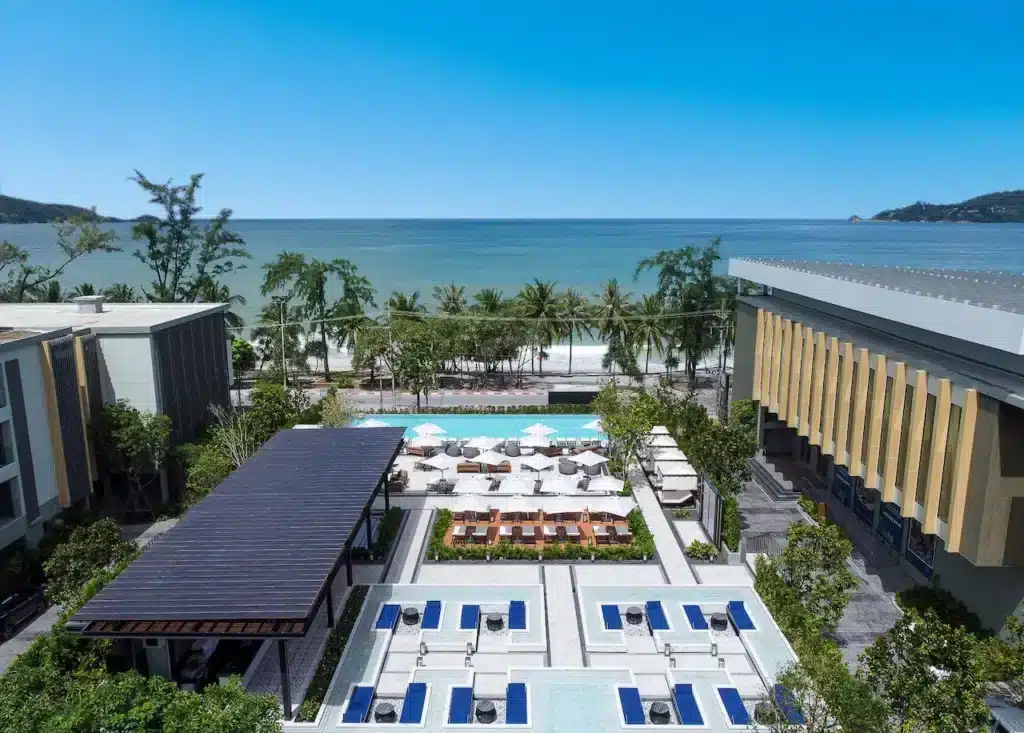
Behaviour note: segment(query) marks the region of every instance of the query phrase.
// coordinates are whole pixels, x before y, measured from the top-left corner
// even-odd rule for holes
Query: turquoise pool
[[[375,414],[369,418],[395,426],[406,426],[406,437],[415,437],[414,427],[428,422],[443,428],[447,437],[466,438],[478,436],[508,437],[524,435],[523,429],[540,422],[556,431],[549,435],[554,438],[605,438],[604,432],[583,428],[589,423],[599,418],[595,415],[495,414],[466,415],[452,414],[401,414]]]

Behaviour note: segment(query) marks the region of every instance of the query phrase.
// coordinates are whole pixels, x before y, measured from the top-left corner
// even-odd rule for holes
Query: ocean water
[[[282,250],[300,251],[310,258],[348,258],[373,282],[381,305],[392,291],[418,292],[429,305],[433,286],[455,281],[471,292],[493,286],[509,297],[534,278],[556,281],[560,289],[572,286],[588,294],[596,293],[603,281],[615,277],[636,295],[653,288],[654,276],[648,273],[633,283],[636,262],[662,249],[705,244],[714,236],[722,237],[722,257],[740,256],[841,261],[877,265],[992,269],[1024,273],[1024,225],[894,224],[812,220],[237,220],[233,226],[245,239],[253,256],[245,269],[226,278],[231,289],[249,300],[241,315],[251,320],[263,300],[259,294],[261,267]],[[60,279],[66,289],[85,281],[101,286],[120,280],[142,285],[150,280],[148,272],[131,254],[139,245],[130,238],[130,224],[115,224],[124,252],[86,256],[70,265]],[[0,238],[32,250],[33,261],[47,264],[56,261],[54,229],[48,225],[0,225]]]

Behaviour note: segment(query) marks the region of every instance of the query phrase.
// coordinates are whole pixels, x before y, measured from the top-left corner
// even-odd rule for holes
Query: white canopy
[[[565,496],[557,496],[553,497],[547,497],[542,500],[542,510],[547,514],[582,513],[582,507],[579,501],[575,501]]]
[[[441,439],[434,435],[430,434],[423,435],[420,435],[410,440],[409,445],[416,447],[438,447],[442,445]]]
[[[519,440],[519,445],[523,447],[548,447],[552,444],[550,438],[540,434],[531,434]]]
[[[434,434],[432,435],[445,434],[447,431],[435,424],[427,422],[413,427],[413,429],[417,434],[421,435]]]
[[[688,460],[685,454],[677,448],[662,448],[653,450],[653,459],[656,461],[686,461]]]
[[[609,459],[594,452],[588,450],[575,455],[569,456],[569,460],[584,466],[594,466],[608,461]]]
[[[461,460],[443,453],[440,453],[431,457],[418,462],[418,463],[443,471],[454,470]]]
[[[473,458],[468,460],[472,462],[491,466],[495,466],[509,462],[510,458],[491,450],[487,450]]]
[[[582,429],[596,431],[602,431],[603,427],[600,421],[595,419],[589,422],[582,426]]]
[[[696,476],[697,472],[687,461],[656,461],[655,466],[659,474],[664,477],[671,476]]]
[[[458,476],[455,487],[455,492],[462,494],[485,494],[489,492],[489,482],[479,476],[468,475]]]
[[[481,513],[489,511],[491,507],[489,501],[481,495],[469,495],[459,500],[458,508],[463,511]]]
[[[606,513],[621,517],[626,517],[635,505],[625,497],[609,496],[591,499],[587,501],[587,507],[589,512],[594,513]]]
[[[531,514],[539,511],[538,501],[521,494],[509,498],[504,501],[502,511],[503,514],[510,513],[524,513]]]
[[[502,439],[493,437],[479,436],[471,439],[465,444],[465,447],[475,448],[482,451],[486,451],[492,449],[500,443],[502,442]]]
[[[668,476],[663,479],[661,487],[663,491],[670,492],[677,492],[681,491],[696,492],[698,487],[698,479],[697,475],[692,475],[688,476]]]
[[[670,435],[669,430],[664,426],[657,425],[652,428],[649,435]]]
[[[537,454],[523,457],[520,462],[522,466],[528,467],[534,470],[538,471],[550,468],[555,464],[555,460],[547,456],[540,454]]]
[[[536,423],[522,430],[522,432],[527,434],[542,435],[549,435],[558,432],[557,430],[545,425],[542,423]]]
[[[591,492],[602,492],[617,493],[623,489],[624,481],[610,476],[602,476],[591,479],[588,485],[587,490]]]
[[[541,490],[546,493],[565,494],[576,493],[579,479],[575,477],[566,476],[559,474],[555,474],[543,479]]]
[[[501,493],[522,494],[533,494],[533,481],[528,482],[521,478],[511,476],[501,481],[499,485],[499,490]]]
[[[654,448],[677,448],[678,446],[671,436],[667,435],[656,435],[650,440],[649,445]]]
[[[390,423],[379,420],[373,418],[369,418],[360,423],[355,427],[366,428],[372,428],[389,427]]]

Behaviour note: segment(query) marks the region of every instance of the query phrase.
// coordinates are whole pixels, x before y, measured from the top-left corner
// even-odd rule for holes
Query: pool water
[[[583,428],[587,424],[598,419],[596,415],[501,414],[450,414],[375,414],[371,418],[394,426],[406,426],[406,437],[416,437],[414,427],[428,422],[443,428],[446,436],[456,438],[470,438],[475,436],[512,437],[521,437],[525,428],[540,422],[557,432],[548,434],[553,438],[581,438],[602,439],[606,437],[603,432]]]

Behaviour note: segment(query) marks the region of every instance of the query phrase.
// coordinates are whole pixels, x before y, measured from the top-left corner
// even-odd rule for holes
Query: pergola
[[[367,546],[371,544],[370,510],[383,487],[386,509],[390,506],[385,477],[400,448],[404,427],[281,430],[178,523],[71,618],[69,628],[89,637],[122,638],[228,638],[277,639],[285,718],[291,719],[291,705],[285,641],[305,635],[326,598],[328,627],[335,625],[331,585],[344,561],[349,586],[353,583],[351,550],[360,530],[365,526]]]

